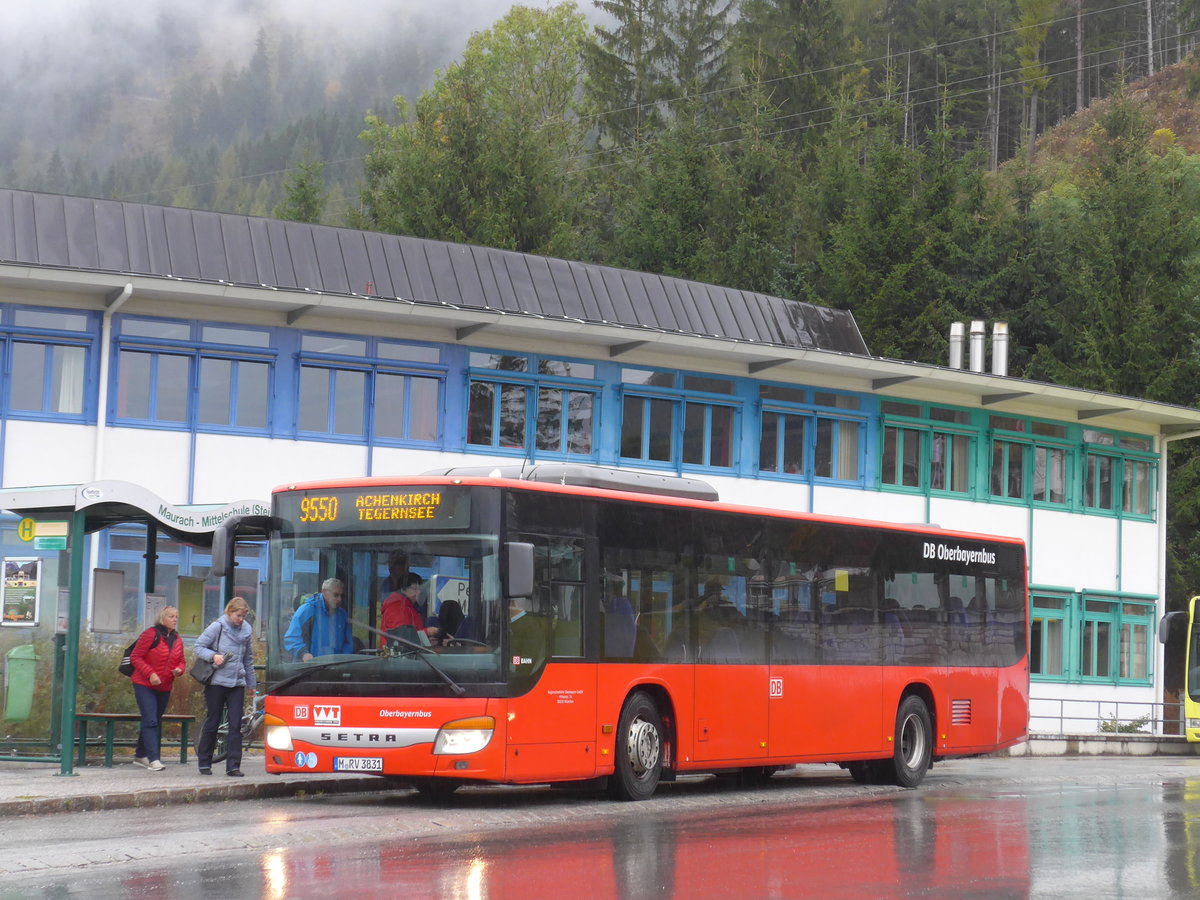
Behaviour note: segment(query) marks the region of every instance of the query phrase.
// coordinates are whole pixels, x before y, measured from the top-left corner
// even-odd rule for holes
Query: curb
[[[131,791],[117,791],[59,797],[31,797],[12,800],[0,800],[0,819],[25,815],[98,811],[208,802],[263,799],[312,795],[372,792],[388,786],[386,782],[376,777],[302,781],[258,781],[189,788],[160,788]]]

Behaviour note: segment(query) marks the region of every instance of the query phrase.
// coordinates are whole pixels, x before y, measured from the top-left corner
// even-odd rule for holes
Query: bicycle
[[[254,739],[265,716],[263,705],[264,694],[255,692],[252,711],[243,715],[242,720],[242,748],[245,752],[252,747]],[[226,759],[228,751],[228,736],[229,732],[228,711],[224,709],[217,732],[212,761],[218,764]],[[197,754],[201,736],[197,735],[195,746]]]

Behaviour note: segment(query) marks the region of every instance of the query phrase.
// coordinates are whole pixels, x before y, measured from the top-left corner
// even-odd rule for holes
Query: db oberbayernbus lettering
[[[266,764],[270,772],[372,771],[438,795],[468,783],[597,782],[619,799],[640,800],[682,773],[737,771],[757,779],[802,762],[838,762],[856,781],[917,786],[937,759],[988,753],[1024,740],[1028,721],[1027,606],[1024,545],[1017,539],[722,505],[702,483],[580,467],[532,467],[516,477],[470,474],[334,481],[278,488],[270,520],[255,521],[270,543],[270,584],[259,622],[267,643]],[[214,567],[223,562],[242,523],[232,522],[214,549]]]

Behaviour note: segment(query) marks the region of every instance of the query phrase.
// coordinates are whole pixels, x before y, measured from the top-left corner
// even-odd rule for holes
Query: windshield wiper
[[[299,671],[270,686],[270,692],[274,693],[298,681],[314,672],[342,665],[349,665],[366,662],[376,661],[378,657],[361,657],[359,658],[332,660],[327,662],[310,665]]]
[[[409,649],[418,653],[418,657],[458,696],[464,696],[467,691],[458,684],[443,670],[431,660],[429,656],[436,656],[433,650],[418,643],[388,633],[351,618],[350,622],[386,639],[386,640],[398,643]]]

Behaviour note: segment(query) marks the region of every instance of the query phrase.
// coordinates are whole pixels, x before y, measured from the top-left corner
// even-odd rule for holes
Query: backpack
[[[125,648],[120,662],[117,668],[119,673],[127,677],[131,677],[135,670],[132,662],[131,655],[141,635],[132,642],[132,643]],[[157,646],[160,640],[160,634],[156,628],[153,641],[148,649],[152,649]]]

